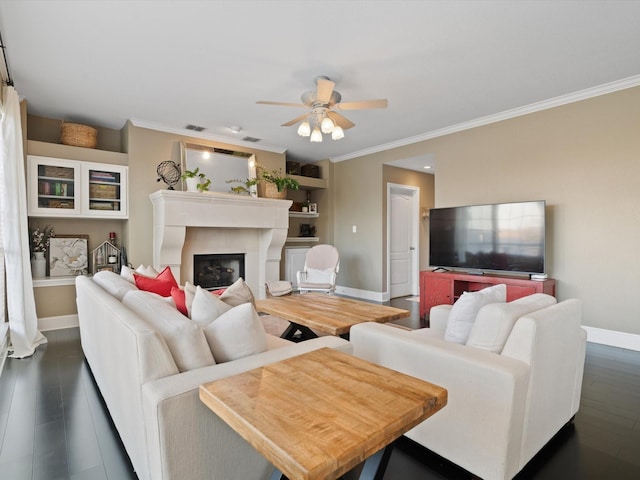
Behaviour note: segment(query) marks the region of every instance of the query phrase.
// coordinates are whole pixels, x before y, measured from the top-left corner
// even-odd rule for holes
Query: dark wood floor
[[[78,328],[46,332],[49,344],[39,347],[34,357],[22,360],[8,359],[0,379],[0,480],[41,479],[102,479],[119,480],[136,478],[91,377],[80,347]],[[517,479],[640,479],[640,353],[588,343],[581,408],[573,425],[564,428],[534,460],[518,475]],[[403,438],[393,453],[385,476],[385,480],[440,479],[469,479],[469,474]],[[393,306],[412,309],[413,315],[402,323],[413,328],[420,327],[416,303],[401,299],[392,301]]]

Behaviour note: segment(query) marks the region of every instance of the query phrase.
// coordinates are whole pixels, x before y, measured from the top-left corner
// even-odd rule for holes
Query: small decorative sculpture
[[[158,182],[162,180],[167,184],[169,190],[174,190],[173,186],[179,182],[181,173],[180,167],[174,161],[169,160],[161,162],[157,167]]]

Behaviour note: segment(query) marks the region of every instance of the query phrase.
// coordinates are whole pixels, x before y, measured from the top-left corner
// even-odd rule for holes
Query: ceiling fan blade
[[[317,78],[317,101],[324,104],[328,104],[331,99],[332,92],[335,86],[335,83],[325,78]]]
[[[255,103],[259,104],[272,105],[281,106],[294,107],[298,107],[307,108],[307,106],[301,103],[291,103],[283,102],[263,101],[258,101]]]
[[[356,125],[345,117],[338,113],[330,110],[327,114],[332,120],[344,130],[351,128]]]
[[[388,107],[388,99],[377,99],[375,100],[358,101],[350,102],[345,102],[336,104],[334,108],[341,110],[350,110],[365,109],[384,108]]]
[[[291,126],[307,118],[308,116],[308,114],[304,114],[292,120],[281,125],[282,126]]]

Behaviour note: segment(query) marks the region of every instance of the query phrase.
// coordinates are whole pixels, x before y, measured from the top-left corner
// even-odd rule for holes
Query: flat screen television
[[[430,265],[437,268],[466,270],[476,274],[485,271],[545,274],[545,201],[527,201],[521,202],[431,209],[429,215],[429,229]]]

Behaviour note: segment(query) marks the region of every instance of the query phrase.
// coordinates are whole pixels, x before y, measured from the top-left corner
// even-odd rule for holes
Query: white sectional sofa
[[[267,336],[267,351],[231,361],[180,372],[168,345],[163,336],[139,315],[120,301],[127,291],[136,289],[125,286],[111,289],[109,293],[90,278],[81,276],[76,279],[78,313],[82,347],[88,363],[138,477],[143,480],[205,480],[267,479],[274,469],[264,458],[221,420],[200,402],[198,388],[202,384],[323,347],[337,348],[350,353],[351,349],[349,342],[337,337],[323,337],[297,344],[272,336]]]
[[[439,385],[448,390],[448,405],[440,412],[408,432],[406,436],[484,480],[512,479],[527,463],[578,411],[581,391],[585,355],[586,333],[581,327],[581,301],[572,299],[557,303],[554,298],[543,294],[536,294],[508,303],[491,303],[480,308],[466,345],[443,340],[452,306],[435,306],[430,313],[431,328],[408,331],[377,323],[366,323],[352,327],[350,334],[354,355]]]

